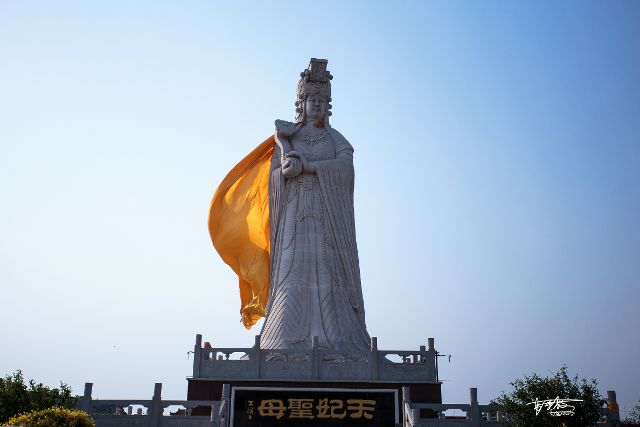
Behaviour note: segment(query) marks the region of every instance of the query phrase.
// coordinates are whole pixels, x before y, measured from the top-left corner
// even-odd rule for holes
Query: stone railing
[[[202,336],[198,333],[194,349],[193,378],[215,378],[221,380],[247,380],[254,379],[287,380],[365,381],[437,382],[436,353],[433,337],[428,339],[429,347],[422,346],[417,350],[378,350],[376,337],[372,337],[369,352],[355,354],[340,354],[322,349],[317,344],[317,337],[313,337],[311,349],[305,351],[295,350],[267,350],[259,348],[260,335],[256,336],[254,348],[217,348],[206,345],[202,347]]]
[[[156,382],[152,399],[128,399],[106,400],[92,398],[92,383],[85,383],[84,395],[79,399],[78,408],[88,413],[96,422],[96,427],[224,427],[227,417],[224,412],[228,409],[228,386],[226,386],[222,401],[170,400],[162,400],[161,395],[162,384]],[[190,416],[192,410],[198,407],[206,407],[211,409],[211,416]],[[166,409],[172,406],[184,408],[177,415],[165,415]]]
[[[402,407],[403,411],[403,427],[478,427],[503,426],[507,424],[508,416],[500,405],[491,404],[479,405],[477,398],[477,388],[470,388],[470,402],[466,404],[447,404],[417,403],[411,402],[409,387],[403,387]],[[597,426],[618,426],[620,421],[615,391],[607,391],[608,403],[606,408],[601,408],[601,419]],[[465,413],[461,416],[447,416],[443,413],[449,410],[458,410]],[[422,418],[422,412],[429,412],[431,417]]]
[[[79,401],[78,408],[90,414],[96,420],[96,427],[229,427],[230,395],[231,387],[227,384],[223,385],[221,401],[169,400],[161,400],[162,384],[156,383],[152,399],[129,399],[105,400],[92,398],[92,383],[86,383],[84,395]],[[480,405],[477,400],[477,388],[470,388],[470,402],[463,404],[416,403],[411,401],[409,387],[405,386],[402,390],[402,427],[477,427],[504,426],[508,417],[499,405]],[[615,391],[607,391],[608,403],[606,408],[602,408],[599,426],[619,426],[620,419]],[[191,410],[198,407],[211,408],[211,416],[190,416]],[[166,407],[179,406],[185,409],[179,414],[169,416],[164,414]],[[446,416],[444,411],[457,410],[465,413],[461,416]]]
[[[404,418],[404,427],[478,427],[501,426],[505,425],[506,419],[499,405],[479,405],[477,399],[477,388],[470,388],[470,402],[467,404],[447,404],[417,403],[411,402],[410,397],[409,387],[403,387],[403,398],[402,402]],[[460,410],[466,414],[463,416],[457,417],[445,416],[444,412],[448,410]],[[424,410],[432,414],[433,418],[422,418],[421,414]]]

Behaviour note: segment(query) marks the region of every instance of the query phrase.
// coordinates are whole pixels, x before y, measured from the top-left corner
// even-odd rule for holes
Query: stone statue
[[[355,232],[353,197],[354,181],[353,148],[343,136],[329,125],[332,75],[326,70],[327,60],[311,59],[308,69],[302,73],[297,88],[296,123],[276,120],[275,147],[271,160],[268,186],[270,237],[270,283],[265,322],[262,329],[260,347],[267,349],[310,349],[313,336],[318,337],[318,345],[322,348],[343,352],[357,352],[369,349],[370,339],[366,326]]]
[[[353,148],[343,136],[329,125],[331,93],[331,74],[326,70],[327,60],[311,59],[309,68],[302,73],[297,87],[296,118],[294,123],[276,120],[276,131],[240,161],[220,183],[211,202],[208,225],[213,245],[223,259],[239,276],[240,310],[244,326],[249,329],[262,317],[267,316],[261,334],[260,347],[267,349],[292,349],[309,350],[315,336],[320,347],[335,351],[339,356],[369,349],[370,339],[366,328],[355,232],[353,201],[354,172],[353,167]]]

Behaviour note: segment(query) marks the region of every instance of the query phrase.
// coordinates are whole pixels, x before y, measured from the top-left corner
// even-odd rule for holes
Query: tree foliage
[[[6,424],[12,426],[26,426],[49,427],[95,427],[95,423],[91,417],[86,413],[81,411],[57,407],[54,407],[45,409],[33,411],[15,416],[8,420]]]
[[[76,404],[77,398],[71,394],[71,390],[66,384],[61,383],[59,388],[50,388],[40,383],[36,383],[33,379],[26,384],[23,377],[22,372],[19,370],[12,374],[0,379],[0,424],[4,424],[12,417],[21,413],[37,410],[41,410],[55,406],[63,408],[73,408]]]
[[[640,425],[640,399],[635,405],[631,411],[627,414],[624,420],[624,424],[629,426],[636,425]]]
[[[510,383],[513,388],[512,393],[504,393],[493,402],[502,405],[509,419],[509,425],[516,427],[547,427],[554,426],[579,427],[596,425],[600,417],[600,409],[606,401],[597,390],[597,384],[595,380],[588,381],[584,378],[580,380],[577,375],[572,379],[568,376],[566,364],[555,375],[548,377],[542,377],[534,373],[521,379],[517,379]],[[575,407],[573,415],[552,416],[547,410],[542,409],[537,415],[533,404],[527,404],[538,400],[556,399],[579,399],[583,402],[567,402]]]

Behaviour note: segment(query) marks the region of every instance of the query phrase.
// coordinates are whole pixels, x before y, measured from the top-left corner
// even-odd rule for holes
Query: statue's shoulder
[[[335,142],[336,146],[336,151],[339,152],[343,150],[348,150],[353,151],[353,147],[343,135],[338,131],[330,126],[327,126],[329,130],[330,134]]]

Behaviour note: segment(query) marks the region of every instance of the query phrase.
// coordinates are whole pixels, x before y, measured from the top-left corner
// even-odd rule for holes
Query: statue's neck
[[[304,128],[321,128],[325,127],[326,123],[324,120],[320,119],[307,119],[304,124]]]

